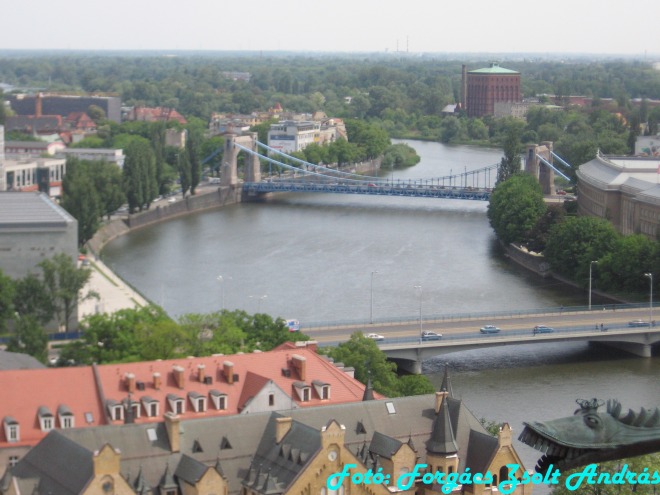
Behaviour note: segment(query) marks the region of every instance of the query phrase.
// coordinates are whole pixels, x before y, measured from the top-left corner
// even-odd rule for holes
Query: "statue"
[[[580,407],[572,416],[544,422],[524,422],[525,427],[519,437],[520,441],[544,453],[537,463],[536,471],[543,474],[552,466],[564,470],[590,464],[653,453],[660,451],[660,409],[648,410],[643,408],[638,413],[630,410],[625,415],[621,414],[622,406],[617,400],[608,400],[605,413],[597,410],[604,403],[595,399],[590,400],[580,399],[576,401]]]

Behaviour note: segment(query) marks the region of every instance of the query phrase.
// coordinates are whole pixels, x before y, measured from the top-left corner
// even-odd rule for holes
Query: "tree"
[[[46,363],[48,352],[48,339],[46,334],[41,326],[35,317],[31,315],[26,315],[15,319],[15,332],[9,339],[7,345],[7,350],[11,352],[17,352],[27,354],[34,357],[42,363]]]
[[[134,213],[136,209],[142,211],[145,206],[149,206],[158,193],[158,186],[157,182],[155,157],[150,142],[145,138],[134,136],[129,142],[125,150],[126,157],[123,172],[124,187],[126,192],[130,213]]]
[[[420,160],[420,158],[412,147],[404,143],[401,143],[392,145],[385,150],[381,166],[386,169],[400,169],[416,165]]]
[[[611,223],[603,219],[591,217],[567,217],[564,221],[555,225],[551,229],[544,253],[553,271],[568,277],[581,285],[585,286],[588,280],[588,272],[591,261],[599,260],[613,251],[618,235]]]
[[[54,305],[54,311],[58,324],[64,331],[68,331],[70,323],[79,299],[79,294],[91,276],[91,270],[87,268],[78,268],[72,257],[60,252],[51,258],[41,261],[39,265],[43,272],[43,278],[46,289]],[[94,293],[89,291],[81,300],[93,297],[99,297]]]
[[[498,169],[497,182],[498,183],[505,181],[510,177],[521,172],[521,161],[520,157],[521,147],[520,141],[521,131],[519,127],[515,126],[510,126],[507,132],[503,145],[504,156],[503,156]]]
[[[387,361],[385,354],[379,349],[375,341],[366,337],[360,332],[353,333],[349,340],[332,349],[327,354],[337,362],[341,362],[355,369],[355,378],[366,384],[370,378],[375,391],[390,397],[398,396],[398,389],[395,364]]]
[[[14,291],[15,289],[13,280],[8,276],[6,276],[0,269],[0,332],[4,332],[6,329],[6,321],[14,316],[14,308],[13,303]]]
[[[54,312],[54,308],[52,299],[43,281],[39,279],[36,275],[30,273],[22,279],[15,280],[14,308],[16,313],[22,318],[30,316],[35,318],[37,322],[44,325],[53,319]]]
[[[506,244],[514,242],[523,242],[528,239],[529,233],[546,211],[541,187],[534,177],[528,174],[517,174],[498,184],[491,195],[488,207],[488,216],[491,225],[500,241]]]
[[[78,223],[78,242],[80,246],[84,245],[97,231],[100,223],[99,219],[102,213],[100,197],[88,173],[84,170],[84,166],[79,163],[76,167],[72,167],[71,172],[66,174],[63,181],[62,207],[66,209],[71,215],[75,217]]]

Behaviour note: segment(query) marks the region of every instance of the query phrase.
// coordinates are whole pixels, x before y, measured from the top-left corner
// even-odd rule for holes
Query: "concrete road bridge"
[[[660,326],[651,325],[652,313],[648,305],[628,305],[623,306],[609,306],[604,310],[599,309],[591,311],[581,308],[564,309],[560,308],[506,315],[502,314],[489,314],[448,317],[443,318],[431,317],[422,321],[400,321],[303,328],[302,331],[318,341],[320,346],[333,345],[348,340],[354,331],[360,331],[364,334],[377,333],[385,338],[377,343],[379,348],[402,369],[411,373],[421,373],[422,361],[444,354],[477,349],[488,349],[494,347],[527,344],[547,344],[587,342],[610,346],[641,357],[651,357],[652,347],[660,342]],[[421,329],[435,331],[443,336],[438,340],[422,341],[420,335]],[[501,329],[497,334],[482,334],[479,328],[491,323]],[[546,325],[552,328],[552,332],[534,334],[533,329],[535,325]]]

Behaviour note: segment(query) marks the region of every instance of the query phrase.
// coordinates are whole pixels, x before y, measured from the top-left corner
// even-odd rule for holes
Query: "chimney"
[[[154,372],[153,375],[153,385],[154,389],[159,390],[161,386],[161,376],[159,372]]]
[[[292,421],[292,417],[280,417],[276,419],[275,443],[280,443],[284,437],[289,431],[291,429]]]
[[[180,366],[174,364],[173,369],[173,374],[175,382],[178,388],[183,389],[184,387],[185,382],[184,373],[184,368]]]
[[[292,366],[298,375],[300,381],[306,381],[306,358],[300,355],[294,354],[291,361]]]
[[[443,402],[449,393],[445,390],[443,390],[443,391],[435,393],[435,413],[438,414],[442,405]]]
[[[498,438],[498,447],[512,446],[512,430],[508,423],[504,423],[499,429]]]
[[[199,364],[197,368],[198,368],[198,378],[199,382],[204,383],[205,377],[205,365],[203,364]]]
[[[129,394],[134,393],[136,388],[136,383],[135,374],[133,373],[126,373],[125,376],[125,382],[127,390]]]
[[[164,416],[166,429],[170,446],[171,453],[176,453],[180,451],[180,418],[172,412],[167,412]]]
[[[35,104],[35,118],[40,118],[42,115],[42,99],[43,95],[42,93],[38,93],[36,97]]]
[[[234,366],[233,362],[229,361],[224,361],[223,364],[223,374],[228,384],[233,384],[234,380],[234,374],[233,372]]]

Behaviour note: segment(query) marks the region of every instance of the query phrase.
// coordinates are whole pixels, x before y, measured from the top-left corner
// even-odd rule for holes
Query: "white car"
[[[367,338],[374,339],[372,340],[378,341],[382,341],[384,340],[384,336],[374,333],[369,333],[368,335],[367,333]]]

